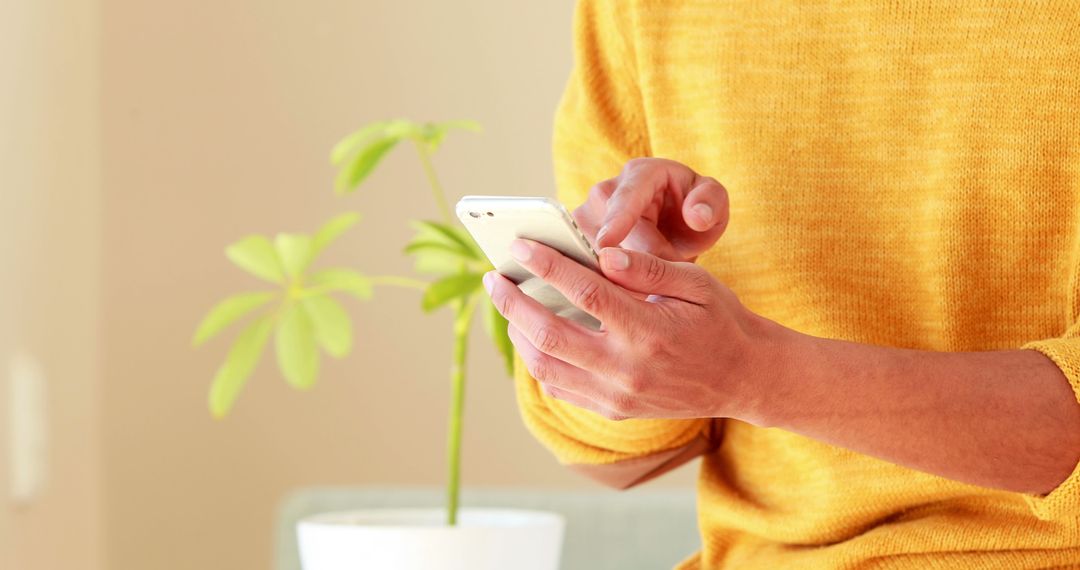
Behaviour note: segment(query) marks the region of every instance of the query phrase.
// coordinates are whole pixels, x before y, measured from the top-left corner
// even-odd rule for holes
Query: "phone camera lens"
[[[482,216],[481,215],[479,212],[471,211],[470,210],[469,215],[474,218],[478,218]]]

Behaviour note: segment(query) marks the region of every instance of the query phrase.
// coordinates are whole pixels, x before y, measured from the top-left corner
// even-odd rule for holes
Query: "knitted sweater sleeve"
[[[553,145],[558,198],[571,210],[584,202],[590,187],[597,182],[617,175],[624,163],[633,157],[649,155],[648,139],[636,74],[630,4],[607,0],[583,0],[578,4],[574,22],[575,44],[575,63],[556,116]],[[653,476],[700,453],[712,424],[711,420],[608,420],[599,415],[547,397],[517,357],[515,368],[518,401],[524,421],[531,433],[563,463],[582,466],[607,465],[624,462],[633,467],[607,482],[616,486],[628,486],[640,481],[642,473]]]

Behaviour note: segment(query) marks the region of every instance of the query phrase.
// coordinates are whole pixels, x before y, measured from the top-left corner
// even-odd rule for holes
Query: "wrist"
[[[783,416],[783,406],[790,404],[798,385],[806,380],[812,364],[812,356],[819,348],[816,343],[825,340],[801,333],[761,316],[751,313],[741,328],[746,332],[741,352],[741,364],[724,379],[734,393],[726,416],[761,427],[773,427],[780,423]]]

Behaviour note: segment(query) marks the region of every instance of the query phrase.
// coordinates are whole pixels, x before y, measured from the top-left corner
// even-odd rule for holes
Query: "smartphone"
[[[456,214],[498,272],[519,286],[521,290],[559,316],[575,321],[593,330],[600,329],[599,321],[573,305],[558,291],[520,266],[510,254],[510,244],[514,239],[521,238],[533,240],[549,246],[590,269],[599,272],[598,256],[565,207],[554,199],[542,197],[466,196],[457,203]]]

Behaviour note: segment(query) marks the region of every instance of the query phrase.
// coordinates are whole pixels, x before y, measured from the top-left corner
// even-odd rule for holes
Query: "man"
[[[524,265],[605,324],[599,333],[555,317],[495,273],[484,277],[491,296],[508,321],[519,358],[517,386],[525,422],[561,461],[619,488],[629,487],[701,454],[699,505],[703,550],[679,568],[1080,568],[1080,317],[1080,2],[675,2],[583,0],[575,17],[576,64],[558,114],[554,142],[560,196],[601,251],[602,277],[537,243],[517,241],[513,252]]]

